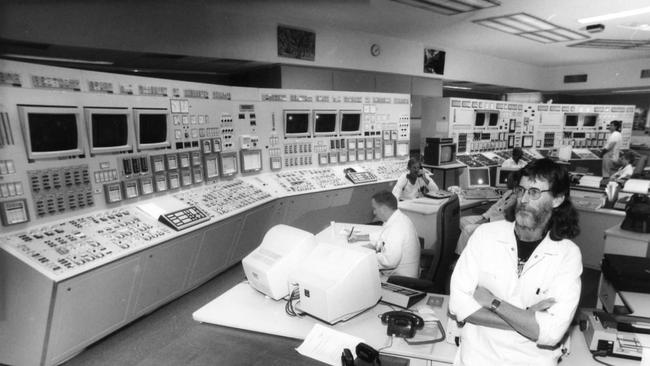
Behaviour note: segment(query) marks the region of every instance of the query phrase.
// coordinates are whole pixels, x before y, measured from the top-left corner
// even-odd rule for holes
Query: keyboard
[[[359,184],[377,181],[377,177],[372,173],[365,171],[363,172],[346,172],[346,176],[351,182],[355,184]]]
[[[180,210],[160,215],[159,220],[173,229],[177,231],[180,231],[203,222],[208,221],[210,217],[202,210],[194,206],[190,206]]]
[[[491,188],[479,188],[463,189],[462,194],[463,198],[468,199],[497,199],[501,197],[496,190],[490,187]]]

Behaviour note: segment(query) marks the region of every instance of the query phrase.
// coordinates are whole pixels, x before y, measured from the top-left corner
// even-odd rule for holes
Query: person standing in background
[[[610,177],[616,171],[619,164],[619,157],[622,140],[622,136],[620,132],[622,122],[619,120],[612,120],[608,126],[608,128],[611,133],[603,149],[602,156],[602,176],[606,178]]]
[[[502,168],[512,170],[522,168],[528,163],[522,159],[523,155],[523,151],[521,147],[515,147],[512,151],[512,157],[506,160],[502,164]]]

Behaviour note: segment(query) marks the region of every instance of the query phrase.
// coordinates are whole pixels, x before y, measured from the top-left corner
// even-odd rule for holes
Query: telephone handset
[[[366,183],[370,182],[377,181],[377,177],[373,173],[366,171],[361,171],[363,170],[358,171],[355,169],[350,167],[343,170],[347,179],[348,179],[355,184]]]
[[[413,313],[404,311],[391,311],[386,313],[382,314],[381,318],[382,324],[387,324],[387,335],[405,338],[411,338],[415,335],[416,331],[424,327],[424,320],[419,316]]]

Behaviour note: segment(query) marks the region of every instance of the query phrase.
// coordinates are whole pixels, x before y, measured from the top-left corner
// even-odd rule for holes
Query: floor
[[[195,331],[197,323],[192,319],[191,314],[211,300],[245,278],[240,264],[231,268],[187,294],[124,327],[90,346],[79,354],[65,363],[64,366],[134,366],[148,365],[152,358],[150,356],[157,353],[168,345],[186,336],[188,332]],[[580,303],[580,307],[595,307],[596,303],[597,288],[600,272],[596,270],[585,268],[583,275],[583,286]]]

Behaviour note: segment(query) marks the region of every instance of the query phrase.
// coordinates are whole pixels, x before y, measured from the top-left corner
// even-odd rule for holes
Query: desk
[[[201,308],[192,314],[194,320],[205,323],[298,339],[304,339],[316,322],[329,327],[331,326],[309,316],[305,316],[300,318],[288,316],[285,311],[285,301],[274,301],[253,289],[244,281],[237,285]],[[386,326],[381,323],[380,314],[393,309],[387,305],[380,303],[374,307],[345,322],[336,324],[331,327],[337,330],[362,338],[370,345],[376,348],[384,347],[389,339],[386,333]],[[412,360],[411,365],[439,365],[452,363],[457,347],[444,341],[432,344],[414,346],[406,344],[403,339],[395,338],[391,347],[384,349],[382,353],[396,356],[407,357]],[[446,328],[447,317],[448,297],[446,297],[442,307],[436,310],[436,314]],[[426,298],[421,301],[426,303]]]
[[[650,258],[650,234],[644,233],[639,233],[621,229],[619,223],[605,231],[605,244],[604,253],[616,254]]]

